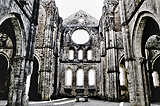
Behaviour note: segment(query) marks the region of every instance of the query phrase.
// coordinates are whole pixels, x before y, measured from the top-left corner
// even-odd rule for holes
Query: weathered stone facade
[[[114,0],[105,0],[104,13],[106,20],[102,15],[102,23],[104,19],[107,22],[103,25],[105,30],[104,34],[109,33],[110,39],[109,37],[109,42],[106,34],[106,40],[108,47],[114,39],[115,41],[117,37],[117,31],[121,37],[117,39],[113,45],[107,50],[107,58],[112,58],[107,61],[107,65],[106,84],[106,89],[107,99],[111,100],[118,99],[119,101],[118,94],[119,84],[117,80],[119,75],[121,74],[122,67],[126,72],[127,76],[124,74],[125,77],[127,77],[126,84],[128,85],[123,85],[129,90],[126,92],[126,96],[129,93],[130,106],[149,106],[150,102],[155,101],[160,101],[158,98],[159,90],[159,70],[158,66],[159,58],[159,45],[156,43],[158,42],[155,38],[159,39],[159,6],[160,2],[157,0],[154,1],[150,0],[131,0],[133,1],[121,0],[118,1]],[[115,71],[110,78],[110,69]],[[115,44],[121,45],[123,41],[123,46],[113,46]],[[121,100],[122,98],[122,88],[121,90]],[[114,85],[116,89],[112,89]],[[113,86],[111,83],[115,83]],[[115,55],[111,54],[115,53]],[[111,57],[115,57],[115,59]],[[114,66],[111,68],[109,67]],[[115,77],[114,79],[113,74]]]
[[[54,91],[54,85],[56,81],[54,81],[54,77],[56,73],[55,71],[57,70],[57,61],[59,53],[58,52],[58,47],[60,43],[60,36],[57,35],[60,35],[60,31],[62,20],[59,16],[58,12],[58,8],[56,6],[54,1],[52,0],[46,0],[48,1],[42,0],[41,3],[39,13],[39,17],[38,24],[39,22],[37,33],[35,49],[35,57],[37,57],[39,63],[38,63],[40,66],[38,70],[38,94],[40,95],[40,99],[43,100],[50,100],[51,97],[53,93],[56,93],[56,91]]]
[[[78,95],[78,92],[82,92],[83,93],[82,95],[96,96],[101,93],[102,93],[101,88],[101,84],[99,83],[101,80],[101,73],[103,73],[100,70],[101,63],[100,65],[101,53],[100,55],[101,50],[99,49],[100,47],[100,37],[98,33],[99,31],[98,24],[98,20],[94,19],[93,17],[86,13],[82,10],[81,10],[77,12],[65,19],[64,19],[62,31],[61,49],[60,60],[59,72],[60,84],[60,94],[66,96],[74,96]],[[84,30],[85,32],[86,30],[89,35],[89,40],[86,42],[82,44],[78,44],[72,39],[73,37],[73,33],[77,31],[82,31]],[[78,69],[82,69],[84,74],[83,84],[82,85],[78,85],[77,78]],[[89,85],[89,77],[88,79],[90,69],[93,69],[95,72],[95,84],[93,85]],[[72,71],[72,84],[68,86],[65,81],[68,77],[67,78],[66,72],[69,67]],[[90,50],[92,51],[92,58],[90,59],[86,58],[88,57],[87,53],[89,49]],[[70,53],[69,55],[70,50],[73,50],[74,54],[73,55],[73,59],[70,59],[69,57]],[[82,50],[82,59],[79,59],[79,51]],[[82,22],[80,20],[81,18]]]
[[[26,86],[28,82],[28,76],[32,73],[32,69],[34,50],[36,31],[38,16],[39,5],[40,1],[38,0],[31,0],[27,1],[23,0],[0,0],[0,34],[1,38],[0,43],[1,44],[0,49],[1,63],[2,70],[3,72],[1,73],[4,79],[2,81],[0,87],[1,99],[7,99],[8,97],[8,105],[11,106],[16,106],[27,105],[28,99],[28,92],[29,86]],[[2,66],[4,65],[5,67]]]
[[[41,4],[38,0],[31,0],[27,1],[23,0],[0,0],[0,68],[4,74],[0,76],[4,79],[0,81],[0,99],[8,99],[8,105],[27,105],[28,100],[48,100],[56,98],[58,96],[64,97],[65,96],[70,97],[80,95],[86,95],[92,97],[97,97],[105,98],[110,101],[130,101],[130,106],[149,106],[151,102],[155,102],[160,101],[159,97],[160,89],[159,77],[160,73],[159,69],[160,57],[160,51],[159,38],[160,32],[159,28],[160,24],[160,0],[104,0],[104,5],[102,9],[102,15],[99,21],[94,18],[82,10],[80,10],[67,18],[62,20],[59,14],[54,0],[41,0]],[[81,34],[77,41],[74,37],[78,31],[83,31],[85,36]],[[85,41],[79,42],[82,37],[86,38]],[[38,26],[36,31],[37,24]]]

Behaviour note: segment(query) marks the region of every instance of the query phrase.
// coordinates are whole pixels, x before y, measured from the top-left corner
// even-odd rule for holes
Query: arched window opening
[[[88,73],[88,77],[89,83],[90,86],[95,85],[95,70],[94,69],[90,69]]]
[[[7,59],[4,55],[0,54],[0,74],[1,72],[0,76],[1,80],[0,81],[0,99],[7,99],[8,98],[9,86],[9,73],[7,69],[8,69],[8,63]]]
[[[77,86],[83,86],[84,84],[84,70],[81,68],[77,70]]]
[[[92,60],[92,50],[90,48],[87,52],[87,58],[88,60]]]
[[[65,85],[68,86],[72,86],[72,70],[73,69],[67,68],[65,74]]]
[[[120,76],[119,74],[120,80],[120,85],[122,86],[124,86],[122,85],[127,86],[127,80],[126,76],[127,78],[125,67],[123,64],[120,64],[119,70],[120,72]]]
[[[160,84],[159,81],[159,75],[157,71],[153,71],[152,76],[153,80],[153,84],[155,88],[160,86],[158,85]]]
[[[69,49],[69,60],[73,60],[74,58],[74,49]]]
[[[119,75],[120,83],[120,87],[121,91],[120,89],[121,95],[121,100],[124,101],[122,100],[126,101],[124,100],[129,100],[129,96],[128,87],[127,75],[125,65],[125,61],[123,57],[122,60],[120,62],[119,66],[119,70],[120,74]]]
[[[83,50],[81,48],[78,52],[78,60],[83,60]]]

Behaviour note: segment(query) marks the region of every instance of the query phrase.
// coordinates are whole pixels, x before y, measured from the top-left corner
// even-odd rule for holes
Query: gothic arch
[[[124,101],[128,101],[129,99],[128,85],[127,74],[125,64],[125,59],[124,55],[122,55],[119,61],[119,74],[120,84],[120,88],[121,100]]]
[[[34,53],[34,57],[38,62],[39,65],[38,70],[38,74],[39,72],[41,67],[41,63],[39,55],[35,54]]]
[[[91,67],[88,71],[88,85],[91,86],[95,86],[96,84],[96,70],[95,69]]]
[[[75,51],[74,47],[69,47],[68,54],[68,59],[70,60],[74,60],[75,55]]]
[[[80,68],[77,69],[76,74],[76,85],[79,86],[84,86],[84,69],[80,67]]]
[[[78,60],[83,60],[84,58],[84,52],[83,48],[79,48],[78,51]]]
[[[138,52],[142,50],[141,44],[142,44],[143,31],[145,27],[148,17],[149,18],[153,19],[158,25],[159,26],[160,26],[156,18],[152,13],[146,12],[143,12],[139,13],[139,14],[137,18],[136,22],[134,26],[132,38],[132,42],[133,48],[132,46],[133,56],[137,57],[141,56],[139,57],[142,57],[142,52]]]
[[[4,18],[0,20],[0,25],[3,26],[7,24],[12,28],[13,32],[9,34],[8,34],[11,38],[13,40],[12,43],[13,41],[14,51],[14,55],[23,56],[25,55],[26,37],[25,34],[24,27],[23,23],[19,14],[14,13],[10,13],[12,14],[9,14],[3,17]],[[8,20],[9,24],[4,22],[7,22]],[[5,33],[7,32],[6,30]]]
[[[71,68],[69,67],[67,67],[65,71],[65,85],[68,86],[72,86],[72,78],[73,72]]]
[[[92,60],[93,56],[93,52],[92,47],[88,47],[87,52],[87,60]]]
[[[152,90],[150,88],[151,75],[150,70],[150,64],[147,64],[148,60],[147,61],[148,57],[146,54],[146,49],[145,47],[146,43],[150,36],[154,35],[155,34],[160,33],[159,26],[160,26],[154,14],[147,12],[141,12],[137,18],[136,22],[134,26],[132,40],[132,56],[134,61],[132,62],[135,64],[133,69],[132,74],[137,76],[138,77],[134,79],[138,81],[138,83],[136,84],[142,85],[140,86],[144,88],[139,92],[141,92],[140,95],[142,95],[141,101],[147,101],[144,103],[150,103],[148,102],[152,99],[150,93]],[[130,96],[130,99],[133,100],[133,96]],[[139,87],[135,85],[135,88],[139,88]],[[129,77],[133,76],[130,73]],[[133,90],[134,93],[135,89],[130,89]],[[139,74],[139,75],[137,74],[138,72]],[[133,79],[128,79],[131,80]]]

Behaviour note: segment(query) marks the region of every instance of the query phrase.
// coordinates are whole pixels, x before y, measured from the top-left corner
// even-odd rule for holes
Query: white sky
[[[83,10],[95,18],[99,20],[102,14],[103,1],[105,0],[55,0],[56,4],[57,8],[58,6],[59,11],[59,15],[64,19],[76,12],[81,9]]]

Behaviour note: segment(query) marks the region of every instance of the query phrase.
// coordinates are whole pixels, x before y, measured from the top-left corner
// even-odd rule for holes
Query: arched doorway
[[[40,99],[38,95],[38,75],[39,65],[38,60],[34,57],[33,67],[33,71],[31,77],[30,83],[29,94],[29,100],[39,100]]]
[[[9,86],[9,76],[8,65],[8,61],[6,57],[2,54],[0,54],[0,74],[1,72],[0,76],[1,80],[0,81],[0,99],[7,99],[8,98]]]

